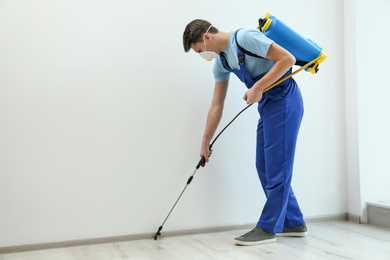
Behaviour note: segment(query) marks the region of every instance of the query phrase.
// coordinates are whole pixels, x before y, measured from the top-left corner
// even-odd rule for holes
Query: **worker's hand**
[[[203,144],[201,150],[200,157],[205,157],[206,162],[209,162],[209,158],[211,155],[213,150],[208,148],[211,146],[208,144]]]
[[[247,91],[244,95],[243,99],[246,101],[246,104],[252,104],[258,102],[262,99],[262,92],[263,91],[259,90],[253,86],[252,88]]]

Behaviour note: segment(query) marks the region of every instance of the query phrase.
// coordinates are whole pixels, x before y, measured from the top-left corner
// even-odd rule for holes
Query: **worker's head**
[[[210,59],[215,58],[215,54],[218,55],[218,54],[211,50],[213,49],[212,43],[213,44],[210,40],[213,38],[213,34],[218,34],[218,28],[213,27],[211,23],[205,20],[198,19],[191,22],[187,25],[183,34],[183,46],[186,53],[192,48],[195,52],[200,53],[202,57],[206,59]],[[206,45],[207,40],[209,47],[208,49]]]

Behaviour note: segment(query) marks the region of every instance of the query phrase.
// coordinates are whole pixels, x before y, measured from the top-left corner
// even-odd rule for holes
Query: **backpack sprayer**
[[[264,90],[263,93],[276,86],[301,71],[305,69],[305,70],[314,74],[318,72],[318,65],[328,57],[319,46],[314,42],[303,37],[275,17],[270,15],[270,13],[266,13],[266,15],[259,19],[258,29],[263,32],[266,36],[290,52],[296,59],[296,65],[300,66],[302,67],[292,73],[276,82]],[[160,236],[164,225],[167,220],[188,186],[192,181],[195,174],[200,167],[204,167],[206,162],[204,157],[202,157],[196,166],[195,170],[188,180],[184,188],[163,222],[154,236],[154,240],[157,240],[158,236]],[[208,148],[211,149],[215,142],[219,137],[233,122],[237,117],[253,104],[250,104],[239,112],[222,130],[214,139]],[[254,54],[247,52],[243,52],[248,55],[255,56]]]
[[[319,64],[325,60],[327,56],[323,51],[321,47],[311,40],[305,38],[293,30],[285,24],[269,13],[266,13],[264,17],[259,19],[259,23],[257,28],[265,34],[269,38],[273,40],[278,44],[290,52],[297,60],[296,65],[303,66],[309,62],[317,60],[305,69],[305,70],[314,74],[318,72],[318,68]]]

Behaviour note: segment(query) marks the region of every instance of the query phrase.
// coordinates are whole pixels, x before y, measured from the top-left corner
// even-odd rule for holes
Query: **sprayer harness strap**
[[[238,29],[235,34],[235,39],[238,49],[245,54],[251,56],[256,57],[262,59],[267,59],[265,58],[260,56],[249,51],[245,49],[241,46],[239,44],[237,38],[237,32],[241,29]],[[307,62],[296,60],[295,66],[296,65],[301,66],[301,67],[307,64],[309,62]],[[312,66],[315,64],[311,65]]]

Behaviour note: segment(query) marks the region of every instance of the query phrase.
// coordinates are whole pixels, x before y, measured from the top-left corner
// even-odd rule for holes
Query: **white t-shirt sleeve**
[[[223,82],[229,80],[230,76],[230,72],[223,68],[222,63],[219,57],[215,61],[213,69],[213,73],[215,80],[215,82]]]

